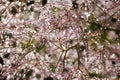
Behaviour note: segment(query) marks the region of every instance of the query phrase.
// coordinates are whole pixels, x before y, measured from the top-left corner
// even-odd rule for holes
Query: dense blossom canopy
[[[1,0],[0,3],[0,80],[58,80],[103,80],[110,79],[108,80],[116,79],[116,80],[120,79],[120,68],[119,70],[120,64],[120,26],[120,0]]]

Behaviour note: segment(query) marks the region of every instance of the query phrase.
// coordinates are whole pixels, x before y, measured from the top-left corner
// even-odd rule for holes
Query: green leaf
[[[29,70],[26,74],[26,76],[25,76],[27,79],[32,75],[33,71],[34,70]]]
[[[93,73],[89,73],[89,77],[91,78],[96,77],[96,73],[94,71]]]
[[[12,45],[14,47],[16,47],[16,42],[14,41]]]
[[[0,64],[4,65],[4,62],[2,57],[0,57]]]
[[[85,48],[85,46],[83,45],[80,46],[80,51],[83,51]]]
[[[56,68],[52,63],[50,66],[52,72],[55,72]]]
[[[32,8],[31,6],[30,11],[33,12],[34,10],[33,6]]]
[[[17,76],[18,77],[15,73],[13,80],[17,80]]]
[[[92,32],[93,31],[100,29],[101,25],[100,24],[96,22],[92,22],[93,23],[90,23],[89,28]]]
[[[17,13],[17,9],[14,7],[12,7],[11,13],[14,15]]]
[[[52,12],[56,12],[60,11],[60,8],[56,7],[54,7],[53,9],[52,7]]]
[[[36,74],[36,78],[39,79],[41,78],[41,75],[40,74]]]
[[[10,38],[14,37],[13,36],[12,33],[7,33],[6,35]]]
[[[103,75],[95,72],[89,72],[89,77],[92,78],[96,77],[101,78],[103,77]]]
[[[10,53],[6,53],[8,54],[4,54],[3,57],[5,58],[9,58]]]
[[[44,45],[40,45],[40,46],[36,48],[36,52],[39,52],[47,46]]]
[[[112,40],[110,38],[109,34],[108,36],[109,32],[110,31],[104,31],[103,33],[102,31],[101,37],[105,40],[109,41],[111,44]]]
[[[117,78],[120,79],[120,73],[118,73]]]
[[[104,31],[102,34],[102,38],[105,39],[109,38],[108,37],[108,31]]]
[[[23,42],[21,45],[22,50],[26,49],[25,48],[25,44]]]
[[[88,28],[83,31],[86,33],[90,32],[89,31],[89,28]]]
[[[24,73],[24,69],[21,69],[19,73],[22,74]]]

